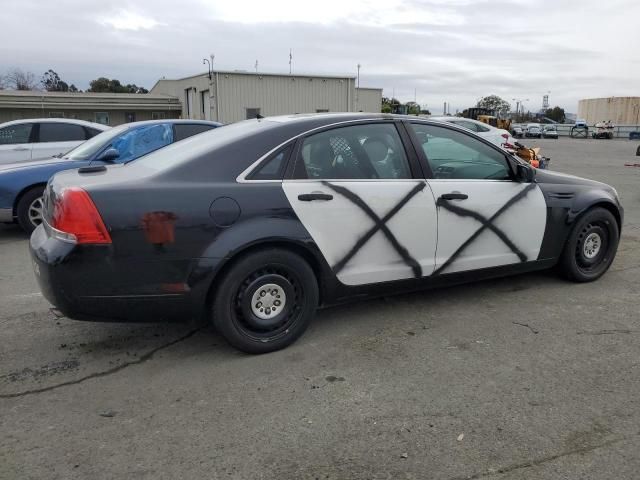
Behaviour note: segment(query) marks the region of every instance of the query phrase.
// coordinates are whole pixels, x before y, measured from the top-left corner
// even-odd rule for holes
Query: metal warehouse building
[[[0,123],[12,120],[43,117],[54,117],[80,119],[110,125],[116,125],[128,122],[165,118],[178,118],[182,110],[182,106],[179,100],[165,95],[98,93],[74,93],[35,91],[0,90]]]
[[[610,120],[616,125],[640,125],[640,97],[609,97],[605,98],[581,99],[578,104],[578,111],[577,118],[586,119],[589,124]]]
[[[356,88],[356,78],[348,76],[302,75],[277,74],[241,71],[215,71],[210,75],[206,73],[175,80],[160,79],[151,90],[152,94],[176,97],[182,101],[182,118],[214,120],[224,123],[230,123],[250,118],[254,118],[258,115],[267,116],[296,113],[329,112],[350,112],[354,111],[381,112],[382,89],[372,88]]]

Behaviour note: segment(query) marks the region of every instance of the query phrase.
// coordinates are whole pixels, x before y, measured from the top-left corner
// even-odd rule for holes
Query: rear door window
[[[247,178],[251,180],[280,180],[283,178],[284,170],[286,166],[286,161],[291,151],[291,147],[286,147],[286,148],[275,154],[264,163]]]
[[[21,124],[11,125],[0,129],[0,145],[5,145],[29,143],[33,124],[29,123]]]
[[[303,141],[300,157],[296,163],[296,170],[294,174],[295,178],[325,179],[411,179],[409,163],[400,137],[394,123],[376,123],[335,128],[308,137]]]
[[[80,125],[60,123],[41,123],[39,130],[39,143],[56,142],[79,141],[86,141],[86,134],[84,128]]]

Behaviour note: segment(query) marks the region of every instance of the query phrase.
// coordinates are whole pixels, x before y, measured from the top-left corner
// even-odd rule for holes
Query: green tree
[[[407,109],[407,114],[412,115],[419,115],[421,111],[421,109],[420,105],[415,102],[411,101],[409,103],[408,101],[406,105]]]
[[[91,81],[90,84],[89,92],[106,93],[140,93],[138,94],[148,93],[148,89],[132,84],[122,85],[120,81],[116,79],[109,79],[105,77],[100,77]]]
[[[382,97],[382,105],[381,112],[384,113],[392,113],[397,109],[400,104],[400,103],[397,99],[393,98],[386,97]]]
[[[557,106],[554,107],[546,110],[545,112],[545,116],[555,121],[560,123],[564,123],[565,119],[565,110]]]
[[[48,91],[65,92],[69,91],[69,87],[67,83],[61,80],[57,72],[50,69],[43,74],[41,81],[42,86]]]
[[[477,103],[476,107],[488,109],[492,111],[497,115],[505,115],[509,112],[511,107],[510,103],[504,100],[496,95],[490,95],[480,99]]]

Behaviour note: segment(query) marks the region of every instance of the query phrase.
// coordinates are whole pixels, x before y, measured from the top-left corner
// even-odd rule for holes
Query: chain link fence
[[[613,128],[614,138],[623,138],[628,139],[634,137],[640,141],[640,125],[620,125]],[[555,124],[559,136],[571,136],[571,130],[574,124]],[[588,137],[591,138],[591,134],[596,131],[595,125],[588,125]]]

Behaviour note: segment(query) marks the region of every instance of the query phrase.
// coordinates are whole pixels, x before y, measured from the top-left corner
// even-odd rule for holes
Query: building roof
[[[310,73],[306,72],[302,73],[273,72],[266,72],[258,71],[258,72],[246,70],[214,70],[212,74],[239,75],[264,76],[295,77],[306,78],[312,77],[315,78],[349,79],[355,79],[356,75],[340,75],[330,74]],[[205,72],[196,74],[176,79],[169,79],[163,78],[160,80],[184,80],[197,77],[208,76],[208,72]]]
[[[0,108],[43,108],[80,109],[107,108],[111,110],[118,109],[142,109],[151,110],[155,109],[170,110],[181,110],[180,100],[172,96],[157,94],[104,93],[85,92],[81,93],[36,91],[0,90]]]

